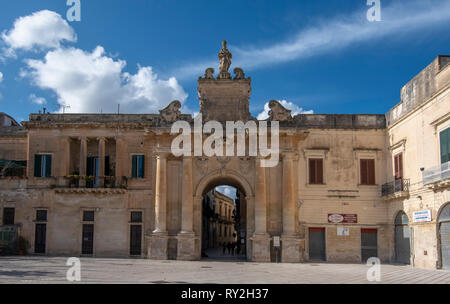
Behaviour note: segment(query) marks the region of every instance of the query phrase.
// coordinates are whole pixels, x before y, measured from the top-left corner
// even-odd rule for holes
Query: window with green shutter
[[[441,132],[440,133],[440,144],[441,158],[441,162],[442,164],[450,161],[450,128],[447,128],[447,129]]]
[[[36,154],[35,157],[34,176],[37,177],[51,177],[52,169],[52,155]]]
[[[145,166],[144,163],[144,155],[133,155],[132,158],[132,178],[144,178],[144,170]]]

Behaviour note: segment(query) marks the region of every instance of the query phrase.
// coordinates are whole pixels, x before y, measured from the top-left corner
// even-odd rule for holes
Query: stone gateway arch
[[[213,217],[229,231],[231,219],[204,207],[206,199],[216,186],[228,185],[237,189],[234,213],[239,217],[239,228],[234,227],[249,262],[293,262],[316,261],[360,263],[371,257],[378,257],[384,262],[396,262],[401,251],[401,261],[425,268],[449,267],[445,252],[448,221],[441,211],[450,201],[448,177],[450,142],[449,90],[450,76],[450,56],[439,56],[402,89],[402,101],[385,115],[347,114],[295,114],[275,100],[268,101],[268,118],[262,122],[251,116],[249,108],[252,81],[239,66],[231,68],[232,55],[225,42],[219,53],[218,72],[209,66],[198,80],[199,116],[180,113],[182,103],[174,100],[157,114],[65,114],[35,113],[20,125],[7,115],[0,113],[0,209],[2,216],[0,231],[0,246],[8,245],[8,240],[2,238],[8,231],[9,241],[20,235],[29,242],[28,252],[54,256],[135,257],[163,260],[197,260],[202,259],[204,216]],[[245,153],[207,155],[204,150],[196,153],[195,138],[204,143],[213,135],[219,135],[213,146],[220,142],[237,148],[243,138]],[[181,154],[174,153],[172,145],[182,132],[172,132],[173,125],[179,122],[190,128],[186,136],[194,145]],[[261,148],[261,133],[257,134],[258,154],[251,149],[255,133],[248,127],[252,125],[267,126],[266,143],[279,144],[268,156]],[[197,132],[198,116],[203,130],[212,125],[225,127],[227,122],[240,122],[244,129],[230,136],[216,132]],[[277,161],[271,166],[264,165],[275,153]],[[408,220],[399,222],[396,218],[401,211]],[[231,208],[230,198],[222,197]],[[411,247],[401,245],[408,239]]]

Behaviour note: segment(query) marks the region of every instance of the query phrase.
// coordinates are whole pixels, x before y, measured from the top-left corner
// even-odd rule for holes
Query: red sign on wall
[[[328,222],[331,223],[357,223],[357,214],[328,214]]]

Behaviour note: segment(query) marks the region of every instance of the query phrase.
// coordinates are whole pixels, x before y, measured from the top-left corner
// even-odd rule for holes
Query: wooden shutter
[[[360,172],[361,184],[363,185],[367,185],[368,183],[367,175],[368,177],[367,170],[367,160],[363,159],[361,159],[360,162]]]
[[[315,184],[316,177],[315,174],[315,160],[313,159],[309,159],[309,183],[311,184]]]
[[[132,177],[135,178],[137,177],[137,157],[138,156],[134,155],[132,157]]]
[[[309,183],[312,184],[323,184],[323,159],[309,159]]]
[[[317,159],[316,161],[317,167],[316,165],[316,170],[317,184],[323,184],[323,159]]]
[[[34,176],[37,177],[42,177],[42,171],[41,173],[42,167],[42,155],[35,155],[34,172]]]
[[[139,168],[139,176],[140,178],[144,178],[145,164],[145,159],[144,155],[140,155],[142,156],[139,156],[139,158],[141,166]]]
[[[449,128],[441,132],[440,133],[440,142],[441,158],[441,162],[442,164],[450,161],[450,128]]]
[[[51,177],[52,167],[52,155],[46,155],[44,159],[44,161],[46,162],[45,169],[46,167],[45,177]]]
[[[368,184],[371,185],[375,185],[375,160],[373,159],[369,159],[371,160],[367,160],[368,168]]]
[[[403,175],[403,166],[402,153],[398,153],[400,154],[395,155],[394,159],[395,175],[395,179],[402,179]]]

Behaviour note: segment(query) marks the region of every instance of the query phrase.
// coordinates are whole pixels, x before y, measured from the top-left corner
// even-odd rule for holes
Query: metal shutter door
[[[409,227],[404,225],[397,225],[395,228],[395,244],[396,262],[406,264],[410,264],[410,238],[411,232]]]
[[[361,232],[361,248],[362,262],[366,262],[369,258],[378,256],[377,243],[377,230],[375,229],[362,229]]]
[[[310,228],[309,231],[309,259],[312,260],[319,260],[324,261],[326,260],[325,249],[325,229],[323,228]]]
[[[444,222],[440,224],[440,231],[441,245],[442,263],[442,267],[443,269],[450,270],[450,222]]]

